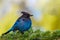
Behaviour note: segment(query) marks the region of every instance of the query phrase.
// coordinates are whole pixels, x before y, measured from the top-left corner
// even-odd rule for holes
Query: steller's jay
[[[14,31],[13,32],[17,30],[19,30],[23,35],[25,31],[29,30],[30,26],[31,28],[32,22],[30,18],[30,16],[34,16],[29,14],[30,13],[24,12],[20,12],[24,14],[23,15],[17,19],[17,20],[13,26],[8,32],[4,33],[5,34],[9,33],[10,31]]]

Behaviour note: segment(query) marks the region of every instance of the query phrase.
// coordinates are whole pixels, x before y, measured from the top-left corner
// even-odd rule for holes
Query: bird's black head
[[[28,18],[31,16],[34,16],[32,15],[27,12],[23,12],[25,11],[21,12],[22,13],[24,14],[21,16]]]

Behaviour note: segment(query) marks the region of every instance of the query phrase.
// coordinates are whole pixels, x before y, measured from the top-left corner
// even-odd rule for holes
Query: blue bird
[[[5,34],[9,33],[11,31],[16,32],[14,31],[19,30],[23,35],[24,33],[24,32],[30,29],[32,24],[32,22],[30,16],[34,16],[29,14],[30,13],[25,12],[21,12],[23,15],[17,19],[17,20],[13,26],[8,32],[4,33]]]

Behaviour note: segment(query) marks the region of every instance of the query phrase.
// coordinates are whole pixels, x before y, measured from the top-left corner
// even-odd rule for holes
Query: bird
[[[7,34],[12,31],[15,32],[17,30],[19,30],[23,35],[24,33],[24,32],[29,30],[31,28],[32,22],[30,16],[34,16],[32,15],[29,14],[29,13],[22,11],[24,12],[21,12],[23,15],[17,19],[17,20],[10,30],[5,33],[4,34],[4,35]]]

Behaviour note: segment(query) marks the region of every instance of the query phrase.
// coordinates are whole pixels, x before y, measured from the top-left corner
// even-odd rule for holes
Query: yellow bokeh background
[[[43,6],[42,7],[43,17],[42,21],[37,21],[39,22],[34,21],[33,24],[35,24],[36,26],[36,24],[41,27],[43,27],[43,29],[45,29],[47,31],[51,31],[60,30],[60,0],[49,0],[49,2]],[[39,8],[39,7],[38,6],[38,8]],[[38,20],[38,19],[37,18],[37,20]]]

